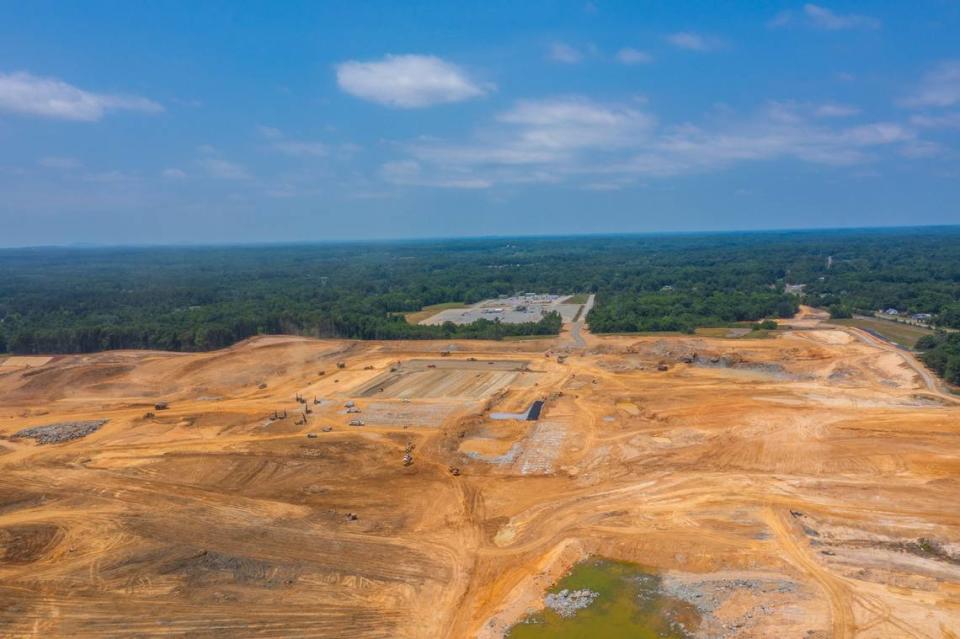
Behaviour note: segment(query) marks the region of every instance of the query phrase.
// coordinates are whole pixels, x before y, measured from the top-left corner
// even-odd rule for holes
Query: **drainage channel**
[[[544,404],[544,400],[535,400],[526,411],[514,413],[506,412],[499,412],[491,413],[489,417],[494,420],[517,420],[538,421]]]

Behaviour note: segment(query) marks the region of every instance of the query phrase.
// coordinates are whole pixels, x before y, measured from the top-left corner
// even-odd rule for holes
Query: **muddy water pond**
[[[654,639],[688,639],[700,623],[696,609],[686,603],[662,594],[660,577],[633,564],[603,559],[593,558],[576,565],[571,572],[549,590],[546,610],[528,617],[511,628],[507,636],[511,639]]]

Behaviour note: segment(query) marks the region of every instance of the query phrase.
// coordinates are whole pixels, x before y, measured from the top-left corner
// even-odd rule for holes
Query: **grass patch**
[[[411,324],[417,324],[426,319],[441,311],[449,309],[466,308],[468,305],[461,302],[447,302],[423,307],[421,310],[404,314],[406,321]]]
[[[665,337],[670,336],[690,336],[689,334],[678,331],[642,331],[632,332],[628,331],[622,332],[598,333],[591,331],[593,335],[608,336],[641,337],[652,336],[661,336]]]
[[[775,330],[742,330],[752,325],[752,323],[747,323],[743,326],[713,327],[704,327],[696,328],[693,335],[703,337],[727,339],[757,339],[770,338],[775,334]],[[680,336],[690,337],[690,334],[678,331],[641,331],[634,332],[593,333],[594,335],[609,336],[643,337],[650,336],[675,337]]]
[[[752,322],[732,327],[703,327],[695,329],[695,334],[699,336],[726,339],[761,339],[771,337],[775,329],[764,329],[752,330]]]
[[[854,327],[871,330],[884,337],[898,344],[911,349],[915,348],[917,342],[922,336],[933,334],[933,330],[888,320],[858,316],[850,319],[842,319],[830,320],[831,324]]]
[[[572,296],[563,301],[564,304],[586,304],[589,297],[589,293],[580,293]]]

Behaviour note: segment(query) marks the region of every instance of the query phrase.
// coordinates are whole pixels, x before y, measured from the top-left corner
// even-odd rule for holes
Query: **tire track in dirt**
[[[788,512],[771,509],[767,510],[765,520],[784,551],[788,560],[818,583],[829,599],[831,612],[832,639],[852,639],[856,633],[856,625],[853,610],[853,600],[849,588],[842,579],[837,577],[821,566],[810,554],[794,533],[795,528]]]

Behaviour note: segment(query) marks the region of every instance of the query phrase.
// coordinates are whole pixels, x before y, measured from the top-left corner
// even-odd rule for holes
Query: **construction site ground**
[[[670,594],[697,608],[691,636],[797,639],[956,638],[960,636],[960,402],[909,354],[853,327],[826,326],[821,315],[808,308],[769,338],[593,336],[579,323],[553,339],[488,342],[356,342],[276,336],[251,339],[222,351],[194,354],[125,351],[14,360],[0,369],[0,637],[206,637],[495,638],[542,605],[545,592],[577,563],[591,556],[636,563],[659,575]],[[108,420],[57,444],[15,434],[27,428]],[[492,419],[491,413],[522,413],[537,399],[546,400],[539,420]]]

